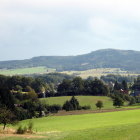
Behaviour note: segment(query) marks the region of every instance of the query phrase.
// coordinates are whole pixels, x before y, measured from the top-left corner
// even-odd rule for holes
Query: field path
[[[83,110],[69,111],[60,111],[57,113],[52,115],[56,116],[59,116],[72,115],[89,114],[92,113],[98,113],[113,112],[122,111],[135,110],[139,110],[140,108],[118,108],[114,109],[108,109],[94,110]]]

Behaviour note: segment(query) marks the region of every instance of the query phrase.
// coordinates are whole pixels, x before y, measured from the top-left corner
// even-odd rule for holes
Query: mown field
[[[84,71],[63,71],[62,73],[68,74],[71,75],[79,76],[83,78],[88,78],[90,76],[94,77],[98,77],[98,78],[104,75],[104,76],[110,74],[119,75],[117,74],[124,76],[135,76],[139,75],[128,71],[124,71],[119,68],[98,68],[96,69],[92,69]]]
[[[9,76],[16,75],[22,75],[37,74],[42,74],[46,73],[55,72],[55,69],[48,68],[44,67],[33,67],[29,68],[25,68],[13,69],[6,70],[0,69],[0,74],[5,75],[11,75]]]
[[[104,106],[103,109],[110,109],[114,108],[113,103],[111,98],[103,96],[75,96],[78,100],[81,106],[88,105],[90,105],[93,110],[97,109],[95,104],[100,100],[103,101]],[[70,100],[71,96],[64,96],[62,97],[54,97],[44,98],[40,99],[43,103],[51,105],[56,104],[63,105],[66,100]]]
[[[36,119],[31,119],[34,124],[34,131],[37,133],[30,136],[30,139],[35,140],[87,140],[140,140],[140,110],[131,110],[129,111],[125,111],[113,112],[103,113],[89,114],[79,115],[59,116],[52,116]],[[18,136],[20,135],[7,136],[1,135],[1,139],[6,140],[18,140],[18,139],[22,140],[29,139],[29,135]],[[23,125],[24,126],[26,126],[30,120],[26,120],[19,123]]]

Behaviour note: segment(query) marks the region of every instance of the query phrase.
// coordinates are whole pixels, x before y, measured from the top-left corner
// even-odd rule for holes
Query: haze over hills
[[[102,49],[104,50],[98,50],[87,54],[74,56],[44,56],[34,57],[30,59],[21,60],[1,61],[0,62],[0,69],[9,69],[33,67],[40,66],[45,66],[49,68],[54,68],[58,71],[63,71],[68,70],[66,71],[75,70],[86,70],[96,68],[120,68],[124,70],[138,72],[140,71],[140,51],[126,50],[106,49]]]

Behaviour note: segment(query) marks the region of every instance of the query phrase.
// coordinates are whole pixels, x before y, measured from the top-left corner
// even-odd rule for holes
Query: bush
[[[22,128],[22,126],[19,126],[16,132],[18,134],[25,134],[27,132],[27,128],[26,127]]]
[[[100,109],[103,107],[103,102],[101,101],[99,101],[96,103],[96,107]]]
[[[29,133],[33,133],[33,123],[30,121],[28,125],[28,131]]]
[[[62,110],[62,107],[60,105],[54,104],[55,105],[47,106],[47,110],[52,113],[56,113],[60,110]]]
[[[88,110],[91,109],[91,106],[85,106],[87,105],[80,107],[84,110]]]
[[[116,97],[113,101],[113,106],[119,107],[124,105],[124,100],[122,98],[118,97]]]
[[[129,105],[132,105],[136,103],[136,101],[134,97],[131,97],[131,99],[129,103]]]
[[[19,134],[31,133],[32,135],[33,131],[33,123],[31,121],[28,123],[28,127],[24,126],[26,127],[23,127],[20,125],[17,130],[16,133]]]

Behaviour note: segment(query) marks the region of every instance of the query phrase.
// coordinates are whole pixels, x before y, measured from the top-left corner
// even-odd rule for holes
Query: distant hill
[[[7,69],[24,68],[41,66],[45,66],[49,68],[53,68],[57,70],[57,71],[61,71],[80,70],[86,70],[96,68],[120,68],[124,70],[138,72],[140,72],[140,51],[126,50],[105,49],[104,49],[102,50],[98,50],[87,54],[74,56],[44,56],[34,57],[30,59],[22,60],[2,61],[0,61],[0,69]]]

